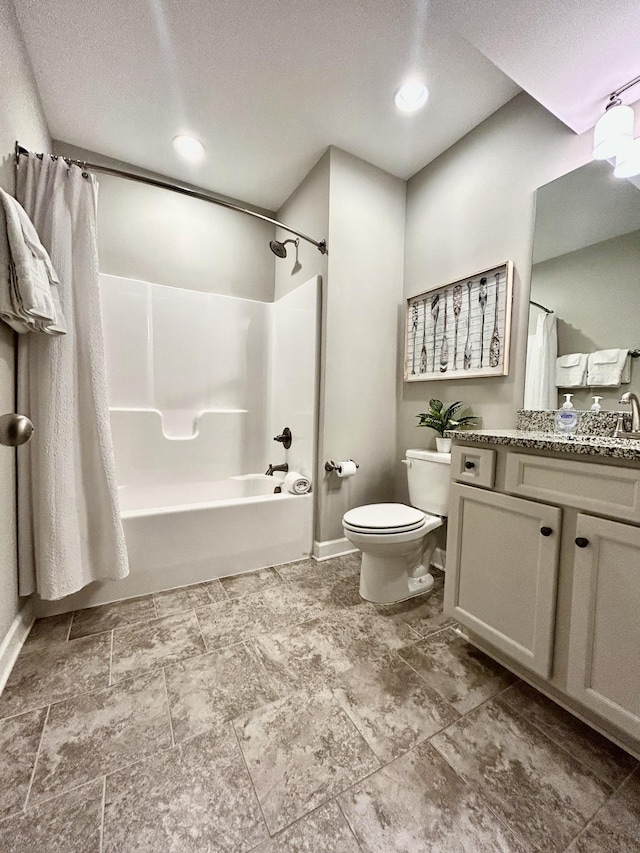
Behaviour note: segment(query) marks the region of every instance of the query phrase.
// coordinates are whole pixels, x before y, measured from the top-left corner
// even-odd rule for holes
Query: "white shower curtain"
[[[528,337],[527,357],[525,383],[524,404],[525,409],[545,410],[557,408],[557,390],[555,382],[555,373],[557,354],[557,319],[555,314],[543,312],[538,315],[535,332]]]
[[[120,579],[128,574],[128,562],[118,503],[113,449],[110,429],[98,280],[96,229],[96,184],[93,177],[59,159],[20,156],[17,197],[32,220],[60,278],[60,298],[69,333],[58,337],[34,334],[18,335],[18,410],[31,418],[36,428],[31,442],[19,451],[18,480],[19,567],[21,596],[37,592],[44,599],[60,599],[99,579]]]

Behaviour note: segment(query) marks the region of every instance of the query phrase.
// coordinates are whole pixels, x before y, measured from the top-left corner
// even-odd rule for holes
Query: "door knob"
[[[551,527],[546,526],[542,526],[544,527],[541,527],[540,532],[543,536],[547,537],[551,535],[552,535],[553,531]]]
[[[589,540],[587,538],[583,537],[578,537],[575,539],[575,543],[578,547],[582,548],[586,548],[589,544]]]
[[[0,416],[0,444],[3,445],[13,447],[24,444],[29,441],[33,433],[34,428],[32,422],[28,417],[14,413],[8,413]]]

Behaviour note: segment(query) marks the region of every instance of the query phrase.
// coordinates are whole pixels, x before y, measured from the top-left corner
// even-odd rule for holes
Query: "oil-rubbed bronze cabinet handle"
[[[575,539],[575,543],[578,547],[582,548],[586,548],[589,544],[589,540],[587,538],[583,537],[578,537]]]
[[[540,530],[541,534],[546,537],[550,536],[553,532],[552,528],[547,526],[543,526]]]
[[[471,461],[466,461],[465,464],[465,468],[468,470],[470,470],[474,468],[475,467],[475,463]]]

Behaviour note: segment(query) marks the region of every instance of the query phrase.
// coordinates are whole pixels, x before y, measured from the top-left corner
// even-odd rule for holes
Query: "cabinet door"
[[[454,484],[451,488],[445,587],[445,612],[521,664],[546,678],[551,675],[561,515],[561,509],[530,501]]]
[[[567,690],[573,697],[636,738],[640,738],[640,528],[579,514],[577,525],[576,543],[573,582],[568,677]]]

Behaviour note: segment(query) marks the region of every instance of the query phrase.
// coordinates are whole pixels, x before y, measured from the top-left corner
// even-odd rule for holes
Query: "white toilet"
[[[345,513],[342,520],[345,537],[362,552],[362,564],[360,578],[360,595],[366,600],[381,604],[391,604],[426,592],[432,588],[434,581],[428,570],[436,543],[436,532],[448,514],[451,454],[420,450],[407,450],[404,462],[407,467],[409,495],[412,506],[396,503],[374,504],[357,507]]]

